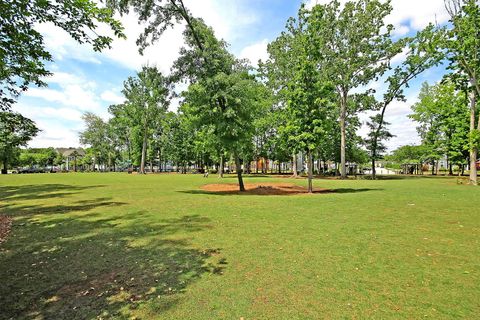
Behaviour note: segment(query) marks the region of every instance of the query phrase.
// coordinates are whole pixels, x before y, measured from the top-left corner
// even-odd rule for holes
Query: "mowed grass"
[[[11,235],[0,247],[0,319],[250,319],[366,319],[429,318],[433,319],[478,318],[480,311],[480,188],[457,184],[456,178],[413,178],[375,181],[359,180],[315,180],[315,187],[328,188],[337,192],[310,195],[270,196],[209,194],[200,190],[202,183],[235,182],[234,177],[222,180],[212,176],[206,180],[199,175],[45,174],[0,177],[0,214],[12,216],[14,220]],[[306,180],[249,177],[246,182],[288,182],[306,185]]]

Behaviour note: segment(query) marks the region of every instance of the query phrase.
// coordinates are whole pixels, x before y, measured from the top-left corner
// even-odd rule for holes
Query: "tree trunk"
[[[478,150],[476,146],[471,146],[470,155],[470,174],[469,181],[471,185],[477,185],[478,183],[476,164],[478,154]],[[476,118],[475,114],[476,102],[476,97],[475,92],[472,91],[470,95],[470,132],[473,133],[475,129],[475,122]],[[480,125],[480,120],[479,122],[479,127]]]
[[[162,151],[158,150],[158,172],[160,172],[161,174],[162,170],[162,165],[161,156],[161,152]]]
[[[371,160],[372,168],[372,180],[376,180],[376,170],[375,155],[374,155]]]
[[[147,143],[147,132],[146,127],[144,131],[144,132],[142,148],[141,162],[140,167],[140,172],[141,174],[145,174],[145,163],[146,159]]]
[[[297,158],[297,156],[295,153],[293,156],[292,169],[293,173],[293,177],[296,178],[298,177]]]
[[[234,155],[235,159],[236,169],[239,186],[239,190],[242,192],[246,191],[245,190],[244,184],[243,182],[241,165],[239,156],[238,156],[236,152]]]
[[[313,193],[313,159],[312,152],[310,151],[308,151],[308,193]]]
[[[224,158],[223,153],[220,157],[219,174],[219,178],[223,178],[224,176]]]
[[[340,119],[341,141],[341,148],[340,152],[341,162],[341,169],[340,167],[341,175],[341,179],[346,179],[347,177],[346,166],[346,115],[347,95],[343,94],[341,99],[340,112]]]
[[[8,165],[8,161],[7,157],[4,157],[3,162],[3,169],[1,170],[1,174],[7,174],[8,172],[8,168],[7,170]]]
[[[435,175],[435,161],[432,161],[432,173],[431,171],[432,176]]]

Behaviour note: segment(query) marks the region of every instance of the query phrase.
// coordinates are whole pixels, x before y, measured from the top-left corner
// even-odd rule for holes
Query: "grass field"
[[[203,183],[218,183],[216,176],[205,179],[198,175],[56,174],[0,176],[0,214],[14,217],[13,226],[9,238],[0,245],[0,319],[132,319],[336,319],[341,318],[476,319],[480,313],[480,188],[457,184],[456,178],[411,178],[376,181],[360,180],[316,180],[314,186],[331,189],[336,192],[310,195],[268,196],[224,194],[210,194],[199,189]],[[247,182],[291,182],[306,186],[306,180],[258,178],[246,178]],[[221,182],[236,182],[232,177]]]

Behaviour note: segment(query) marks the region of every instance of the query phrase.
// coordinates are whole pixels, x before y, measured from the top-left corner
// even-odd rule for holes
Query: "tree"
[[[269,46],[270,61],[266,65],[273,83],[280,95],[285,101],[285,110],[286,116],[284,124],[280,129],[294,152],[302,151],[307,153],[308,163],[308,192],[313,193],[313,154],[320,142],[327,138],[328,126],[330,125],[329,118],[334,87],[329,83],[322,72],[323,66],[322,62],[314,59],[316,49],[308,33],[308,12],[302,7],[299,12],[297,19],[290,19],[287,24],[287,30]],[[279,65],[275,66],[277,60]],[[289,65],[286,65],[287,60]]]
[[[108,8],[99,7],[96,1],[90,0],[77,1],[71,0],[59,1],[21,0],[13,1],[0,1],[0,110],[9,109],[16,100],[21,92],[27,90],[30,84],[41,86],[46,85],[43,78],[52,74],[46,69],[45,62],[52,61],[52,57],[45,47],[42,35],[36,30],[38,25],[42,23],[50,23],[64,30],[78,42],[91,44],[96,52],[110,46],[113,39],[109,37],[97,34],[98,23],[103,23],[109,26],[117,37],[124,37],[123,29],[120,23],[113,18],[113,11]]]
[[[341,176],[346,179],[347,116],[351,90],[367,84],[380,76],[388,69],[391,58],[401,51],[401,47],[394,44],[391,38],[391,32],[394,26],[384,24],[385,17],[391,13],[392,9],[389,0],[384,3],[377,0],[369,0],[349,1],[342,8],[339,0],[335,0],[325,5],[316,5],[312,10],[309,19],[310,33],[316,47],[317,60],[322,61],[330,80],[335,87],[338,95],[340,133],[341,137],[340,148]]]
[[[233,154],[235,162],[240,191],[245,191],[242,177],[241,160],[240,156],[243,147],[247,144],[251,143],[253,136],[253,127],[255,111],[259,106],[258,98],[262,85],[254,80],[252,76],[245,71],[241,72],[235,72],[229,75],[221,73],[211,79],[190,85],[188,91],[184,93],[185,100],[182,110],[200,127],[211,127],[215,135],[221,144],[224,150]],[[218,100],[222,103],[217,104]]]
[[[107,139],[108,133],[108,126],[106,122],[100,117],[90,112],[86,112],[82,117],[85,123],[86,127],[84,131],[80,133],[80,143],[84,145],[90,145],[94,155],[93,167],[95,171],[95,164],[101,165],[101,163],[105,164],[107,160],[108,154],[108,149],[110,146]]]
[[[448,39],[446,43],[446,48],[448,51],[448,57],[451,63],[450,68],[465,76],[468,80],[468,89],[470,104],[470,132],[469,139],[470,161],[470,182],[473,186],[478,184],[478,179],[476,165],[480,143],[480,112],[478,121],[476,118],[480,93],[480,82],[479,78],[480,72],[480,6],[477,0],[445,0],[446,8],[450,15],[451,28],[448,33]]]
[[[2,174],[7,174],[8,164],[9,166],[9,160],[16,148],[24,146],[40,131],[34,122],[18,113],[2,111],[0,114],[0,158],[2,159],[3,165]]]
[[[421,164],[424,162],[426,151],[424,145],[406,145],[401,147],[400,147],[392,152],[392,155],[388,157],[390,159],[400,164],[409,164],[416,163]]]
[[[413,114],[409,116],[419,124],[417,128],[426,151],[426,157],[431,161],[434,168],[434,161],[446,156],[451,165],[453,161],[458,164],[463,164],[465,157],[465,150],[468,150],[468,118],[469,112],[467,104],[467,100],[464,93],[457,90],[455,84],[448,80],[430,87],[427,83],[423,84],[419,97],[419,101],[412,106]],[[454,173],[450,164],[450,174]]]
[[[136,119],[137,129],[141,137],[141,150],[140,173],[145,173],[145,165],[147,153],[148,140],[152,133],[153,127],[156,117],[164,116],[168,108],[169,101],[167,99],[169,91],[167,85],[166,80],[159,70],[155,67],[144,66],[136,77],[129,77],[124,84],[123,94],[125,95],[127,108],[130,110],[130,115]]]
[[[370,117],[370,121],[366,123],[369,130],[368,137],[364,141],[365,145],[369,153],[369,157],[371,161],[372,169],[372,179],[376,179],[376,168],[375,161],[382,158],[382,154],[388,149],[382,142],[390,139],[394,136],[388,131],[387,127],[390,123],[383,121],[382,114],[377,114]]]
[[[404,89],[408,87],[410,82],[423,72],[428,69],[436,65],[444,59],[445,55],[443,51],[439,50],[444,37],[443,29],[436,29],[433,25],[429,25],[423,30],[417,33],[415,37],[403,39],[397,43],[402,46],[406,44],[407,51],[405,60],[399,65],[395,67],[392,74],[387,78],[388,88],[383,97],[383,101],[377,105],[380,111],[377,121],[378,125],[370,138],[370,142],[372,155],[372,179],[375,179],[375,173],[376,145],[382,137],[384,122],[384,118],[387,108],[392,102],[396,100],[405,102]]]

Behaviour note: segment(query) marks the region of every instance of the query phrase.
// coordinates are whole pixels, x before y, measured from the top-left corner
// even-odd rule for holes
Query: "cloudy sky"
[[[135,16],[122,17],[128,39],[115,41],[111,50],[97,53],[87,46],[78,44],[63,31],[51,25],[40,25],[40,30],[44,36],[47,48],[52,54],[55,61],[47,66],[55,74],[47,80],[49,86],[45,88],[32,88],[21,97],[15,109],[36,121],[42,131],[29,145],[33,147],[62,147],[79,146],[78,134],[84,127],[80,116],[88,110],[108,119],[107,109],[109,105],[122,102],[121,88],[124,80],[135,73],[144,64],[156,64],[164,73],[168,73],[183,43],[181,27],[169,30],[160,41],[146,51],[144,56],[140,56],[134,43],[143,27],[138,25]],[[224,38],[231,46],[230,50],[239,57],[249,59],[253,62],[266,58],[266,44],[275,39],[283,29],[287,19],[295,14],[303,0],[184,0],[187,6],[195,16],[200,16],[213,27],[218,37]],[[442,0],[393,0],[393,13],[388,18],[388,23],[392,23],[396,28],[396,36],[411,35],[431,22],[442,24],[448,20]],[[390,149],[403,145],[419,142],[414,125],[407,117],[410,112],[410,107],[415,101],[422,81],[435,82],[442,78],[444,67],[437,67],[426,72],[413,82],[407,93],[408,102],[394,102],[388,110],[386,120],[391,123],[391,132],[397,136],[388,143]],[[380,94],[385,87],[382,82],[371,84]],[[327,2],[327,0],[306,0],[307,5]],[[359,133],[364,134],[363,128]]]

